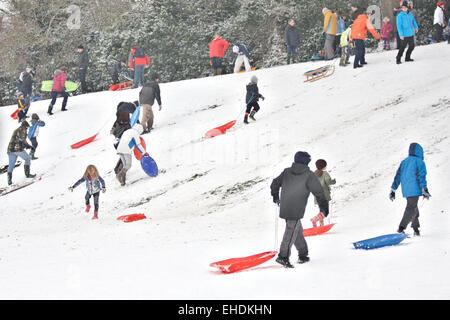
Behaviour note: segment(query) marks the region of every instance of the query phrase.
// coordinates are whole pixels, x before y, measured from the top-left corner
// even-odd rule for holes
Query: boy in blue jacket
[[[418,31],[418,26],[413,14],[409,12],[408,1],[404,1],[401,8],[402,11],[397,15],[396,20],[397,30],[400,41],[399,50],[396,59],[396,64],[401,64],[401,59],[406,48],[408,45],[408,49],[406,53],[405,60],[407,62],[415,61],[411,58],[411,54],[415,47],[414,38],[415,35]]]
[[[39,116],[35,113],[33,113],[32,116],[31,125],[28,131],[28,138],[30,139],[33,148],[31,149],[30,154],[31,160],[35,160],[38,159],[35,155],[36,150],[38,145],[37,138],[37,137],[39,133],[39,128],[45,126],[45,122],[41,120],[40,120]]]
[[[390,200],[394,202],[395,196],[395,192],[401,183],[403,197],[407,198],[407,205],[397,233],[403,233],[409,223],[411,222],[414,231],[414,235],[419,236],[420,234],[419,229],[420,225],[419,220],[418,200],[421,195],[428,200],[431,196],[428,190],[426,178],[427,172],[424,161],[423,150],[421,146],[417,143],[412,143],[409,148],[409,156],[401,162],[400,166],[398,169],[391,187]]]

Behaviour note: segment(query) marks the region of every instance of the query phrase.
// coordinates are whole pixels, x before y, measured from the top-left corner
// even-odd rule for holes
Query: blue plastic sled
[[[143,156],[140,161],[141,165],[142,168],[147,175],[151,177],[155,177],[157,176],[159,172],[158,167],[154,159],[149,156]]]
[[[133,113],[130,119],[130,123],[131,127],[135,127],[134,126],[137,122],[139,119],[140,114],[141,106],[138,106],[134,112]]]
[[[36,97],[32,99],[31,102],[34,102],[42,100],[42,97]]]
[[[403,240],[409,236],[407,234],[399,233],[397,233],[397,234],[393,234],[385,235],[373,238],[360,241],[353,243],[355,249],[363,249],[367,250],[374,249],[386,246],[391,246],[396,245],[403,241]]]

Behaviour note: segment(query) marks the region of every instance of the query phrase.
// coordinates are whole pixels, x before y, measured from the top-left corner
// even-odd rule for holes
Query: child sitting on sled
[[[325,197],[328,203],[331,201],[331,196],[330,185],[336,184],[336,180],[331,178],[328,172],[326,171],[327,167],[327,163],[324,159],[320,159],[316,161],[316,166],[317,170],[314,172],[318,179],[324,191]],[[319,222],[320,226],[324,226],[324,220],[328,215],[328,213],[325,214],[321,212],[310,220],[313,224],[313,227],[317,227],[317,222]],[[317,201],[315,198],[315,202],[317,205]]]
[[[99,175],[97,168],[93,165],[89,165],[86,170],[82,178],[76,182],[73,186],[69,187],[69,190],[73,192],[73,189],[85,181],[86,183],[87,192],[85,197],[86,205],[86,212],[89,212],[91,207],[90,204],[90,198],[93,197],[94,199],[94,215],[91,219],[98,219],[99,199],[100,191],[106,192],[105,183],[104,179]]]

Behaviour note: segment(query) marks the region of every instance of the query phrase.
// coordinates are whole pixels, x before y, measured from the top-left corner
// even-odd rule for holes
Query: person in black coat
[[[30,105],[31,98],[32,92],[33,79],[35,75],[35,71],[30,67],[28,67],[20,74],[19,79],[17,84],[18,92],[20,92],[23,94],[26,106],[29,107]]]
[[[154,117],[153,109],[153,105],[156,99],[159,106],[159,111],[161,111],[162,107],[160,87],[158,83],[159,81],[159,76],[156,72],[151,75],[151,80],[145,83],[139,95],[139,102],[142,107],[143,113],[142,119],[142,123],[144,131],[143,133],[149,133],[153,129]]]
[[[293,268],[289,260],[291,253],[291,248],[294,244],[299,254],[299,263],[303,263],[309,261],[307,244],[303,234],[303,228],[300,220],[304,217],[305,210],[310,193],[313,193],[316,198],[321,211],[328,215],[329,209],[325,194],[321,185],[315,174],[309,169],[308,165],[311,160],[310,154],[300,151],[295,154],[294,162],[290,168],[286,168],[278,177],[274,179],[271,185],[271,193],[274,202],[280,206],[280,218],[286,219],[286,227],[283,239],[280,248],[277,262],[288,268]]]
[[[258,79],[255,75],[251,77],[251,82],[247,85],[246,102],[246,111],[244,119],[244,123],[248,125],[248,117],[254,121],[257,121],[254,117],[256,113],[260,110],[260,107],[258,103],[259,99],[265,100],[265,99],[259,92],[258,85],[257,87]]]
[[[285,40],[287,47],[287,64],[291,64],[291,58],[293,63],[295,63],[296,53],[297,46],[299,45],[299,34],[298,30],[295,26],[295,21],[291,19],[285,29]]]
[[[88,91],[86,82],[87,68],[88,70],[89,60],[88,53],[81,44],[77,50],[79,54],[79,78],[81,83],[81,87],[82,93],[87,93]]]
[[[126,67],[126,61],[127,60],[123,59],[122,60],[115,62],[111,70],[111,75],[113,83],[113,84],[117,84],[120,82],[119,79],[119,74],[123,73],[122,72],[122,67]]]

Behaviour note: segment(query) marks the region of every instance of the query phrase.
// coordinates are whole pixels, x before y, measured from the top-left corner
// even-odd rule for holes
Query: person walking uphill
[[[370,31],[375,38],[380,42],[381,38],[371,23],[368,17],[361,8],[356,8],[352,15],[354,20],[351,31],[351,38],[354,43],[355,49],[354,68],[358,68],[368,63],[365,60],[365,40],[367,35],[367,31]]]
[[[291,19],[285,29],[285,40],[287,48],[287,64],[289,65],[291,62],[294,63],[296,62],[296,50],[299,44],[299,34],[298,30],[295,26],[295,20]]]
[[[66,107],[67,105],[68,98],[68,94],[65,90],[65,84],[67,77],[67,68],[65,67],[61,67],[61,68],[56,70],[54,74],[51,95],[52,99],[47,112],[49,115],[53,115],[52,110],[58,96],[60,94],[63,98],[62,108],[61,111],[67,111]]]
[[[294,162],[290,168],[286,168],[280,175],[272,181],[271,187],[271,193],[274,202],[280,206],[280,218],[286,219],[286,228],[276,261],[288,269],[293,267],[289,260],[293,244],[299,252],[299,263],[304,263],[309,261],[307,244],[303,234],[303,229],[301,220],[304,216],[305,210],[310,192],[316,197],[321,211],[328,215],[328,206],[323,189],[314,173],[309,169],[308,165],[311,160],[310,154],[300,151],[295,154]]]
[[[225,53],[229,46],[229,44],[226,40],[222,39],[218,33],[214,34],[214,39],[210,42],[209,46],[210,56],[210,62],[213,69],[214,75],[221,75],[223,72],[223,61]]]
[[[26,121],[22,121],[20,127],[16,129],[13,133],[8,146],[7,152],[9,160],[8,169],[7,173],[8,185],[12,185],[12,173],[15,167],[15,164],[18,157],[22,158],[25,162],[24,169],[25,176],[28,178],[33,178],[37,175],[30,174],[30,167],[31,161],[29,156],[25,149],[32,149],[33,147],[27,143],[27,131],[29,127],[29,123]]]
[[[81,84],[81,89],[82,93],[87,93],[88,91],[86,81],[87,72],[89,64],[89,58],[88,53],[82,45],[78,46],[77,50],[79,54],[79,77]]]
[[[248,117],[254,121],[257,121],[254,117],[256,113],[260,110],[260,107],[258,103],[260,97],[264,102],[265,98],[259,92],[258,85],[257,87],[258,79],[255,75],[251,77],[251,82],[247,85],[246,90],[247,88],[246,99],[246,111],[244,119],[244,123],[248,125]]]
[[[33,83],[33,79],[35,75],[35,71],[30,67],[28,67],[20,74],[17,85],[18,91],[23,93],[25,101],[25,104],[27,108],[31,105],[30,104],[32,93]]]
[[[325,44],[324,48],[325,54],[324,56],[325,60],[329,60],[333,59],[334,55],[333,48],[336,36],[337,28],[337,17],[332,11],[327,8],[323,8],[322,12],[324,16],[323,33],[325,36]]]
[[[415,48],[414,39],[415,34],[418,32],[418,26],[413,15],[408,10],[408,2],[405,0],[402,6],[402,11],[398,14],[396,19],[397,31],[400,38],[400,45],[398,53],[396,59],[396,64],[401,64],[401,59],[406,48],[408,46],[405,57],[405,61],[408,62],[415,61],[411,57],[412,52]]]
[[[159,112],[162,108],[161,95],[160,96],[159,78],[158,74],[154,73],[151,76],[151,80],[145,83],[139,95],[139,102],[142,107],[143,111],[142,123],[143,129],[143,133],[149,133],[153,128],[154,118],[154,114],[152,108],[155,100],[155,98],[159,106]]]
[[[431,196],[428,190],[426,178],[427,172],[424,160],[423,149],[421,145],[417,143],[411,143],[409,147],[409,156],[402,161],[397,171],[391,187],[391,191],[389,197],[391,201],[395,201],[395,192],[401,184],[403,197],[407,198],[407,205],[402,219],[399,226],[398,232],[402,234],[410,222],[416,236],[420,235],[419,211],[417,206],[419,197],[422,196],[428,200]]]
[[[328,203],[331,201],[331,194],[330,185],[336,184],[336,180],[331,178],[329,174],[326,170],[327,170],[327,163],[324,159],[320,159],[315,162],[317,170],[314,173],[317,177],[324,191],[325,197]],[[319,214],[312,218],[311,221],[313,223],[313,227],[316,227],[317,221],[322,227],[324,224],[324,219],[329,215],[319,211]],[[315,199],[315,203],[317,204],[317,199]]]
[[[40,120],[39,116],[35,113],[33,113],[31,119],[31,126],[28,131],[28,137],[30,140],[32,144],[33,149],[32,147],[30,154],[31,160],[36,160],[38,159],[35,155],[36,150],[38,146],[37,137],[39,133],[39,128],[45,126],[45,122],[41,120]]]
[[[139,84],[144,85],[145,81],[144,78],[144,74],[145,68],[150,66],[151,62],[148,56],[144,51],[142,47],[138,46],[133,46],[130,51],[129,58],[129,68],[134,71],[134,88],[138,88]]]
[[[89,165],[86,170],[82,178],[77,181],[73,186],[69,187],[69,189],[71,192],[79,185],[85,181],[87,192],[85,196],[86,209],[85,212],[89,212],[91,208],[90,202],[90,198],[93,197],[94,199],[94,214],[92,218],[93,220],[98,219],[99,204],[99,200],[100,190],[104,193],[106,192],[105,182],[103,178],[99,174],[97,168],[93,165]]]

